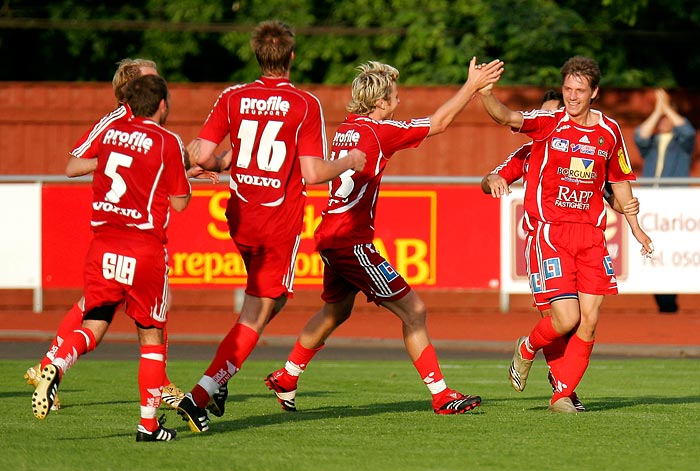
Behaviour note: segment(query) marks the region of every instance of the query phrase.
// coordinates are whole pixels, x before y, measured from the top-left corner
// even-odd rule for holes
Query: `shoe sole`
[[[45,419],[51,410],[55,399],[50,398],[56,396],[58,385],[57,377],[59,373],[57,367],[53,365],[47,365],[42,372],[41,378],[32,396],[32,404],[33,412],[36,418],[41,420]]]

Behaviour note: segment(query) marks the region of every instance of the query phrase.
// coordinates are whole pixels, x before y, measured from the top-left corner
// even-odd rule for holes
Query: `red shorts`
[[[362,291],[367,297],[368,302],[379,304],[386,301],[397,301],[409,293],[411,289],[404,279],[381,255],[371,243],[336,249],[327,249],[320,252],[324,265],[323,289],[322,298],[325,302],[331,303],[338,302],[346,298],[348,294],[355,293]]]
[[[125,302],[125,312],[136,322],[145,327],[163,328],[167,320],[168,298],[168,277],[167,252],[163,244],[153,237],[127,234],[123,232],[112,232],[108,233],[97,233],[92,241],[86,257],[84,279],[85,313],[98,307]]]
[[[281,296],[292,297],[293,289],[295,262],[301,237],[297,237],[287,242],[270,246],[261,245],[257,246],[251,246],[235,243],[244,262],[247,272],[246,295],[276,299]]]
[[[551,302],[560,299],[573,298],[578,299],[578,292],[595,295],[617,294],[617,284],[611,258],[607,250],[604,233],[601,229],[588,224],[565,223],[561,224],[547,224],[539,223],[534,231],[529,232],[526,239],[525,255],[531,290],[537,307],[541,310],[548,309]]]

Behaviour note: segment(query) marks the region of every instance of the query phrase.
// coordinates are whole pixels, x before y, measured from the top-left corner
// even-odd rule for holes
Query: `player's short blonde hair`
[[[367,115],[375,110],[377,101],[381,99],[389,100],[393,85],[397,82],[399,75],[399,71],[390,65],[374,61],[370,61],[361,65],[356,68],[359,72],[352,82],[351,99],[346,108],[349,112],[360,115]]]
[[[118,103],[122,103],[125,102],[125,98],[124,87],[133,79],[141,76],[141,68],[143,67],[152,68],[157,70],[157,66],[155,62],[151,60],[139,58],[134,59],[126,58],[117,63],[118,67],[114,75],[112,82],[115,97]]]

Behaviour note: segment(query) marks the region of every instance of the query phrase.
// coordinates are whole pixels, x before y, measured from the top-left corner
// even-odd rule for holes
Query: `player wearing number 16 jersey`
[[[352,86],[352,99],[347,108],[350,114],[334,134],[332,158],[339,158],[352,149],[360,149],[367,154],[367,165],[362,172],[348,171],[332,181],[328,203],[315,234],[317,246],[324,263],[323,294],[324,305],[303,329],[284,367],[268,375],[265,381],[285,410],[296,410],[295,400],[298,378],[335,329],[350,317],[356,296],[362,290],[368,300],[384,307],[402,320],[405,347],[416,369],[432,396],[432,408],[436,414],[460,414],[477,407],[482,399],[478,396],[465,395],[447,387],[427,331],[425,304],[373,245],[375,212],[381,178],[386,165],[398,150],[419,146],[427,137],[444,132],[478,89],[496,80],[502,72],[501,61],[477,66],[472,58],[467,81],[457,93],[428,117],[406,121],[393,120],[393,114],[399,104],[397,87],[398,71],[389,65],[371,62],[361,66]]]
[[[293,289],[295,259],[301,233],[305,200],[305,185],[328,181],[348,169],[362,170],[365,159],[363,152],[355,151],[342,160],[325,160],[327,149],[324,120],[320,102],[312,94],[295,88],[289,80],[290,66],[294,57],[295,37],[288,25],[275,21],[262,22],[255,30],[251,43],[263,75],[253,83],[228,88],[219,96],[199,135],[200,154],[197,163],[204,168],[217,171],[231,167],[230,194],[226,212],[230,234],[244,261],[248,275],[244,301],[238,320],[222,341],[213,360],[198,383],[180,404],[178,411],[194,433],[208,430],[208,416],[204,407],[212,400],[215,405],[214,415],[223,415],[228,381],[240,368],[255,346],[266,324],[285,304]],[[230,140],[231,150],[219,158],[214,155],[215,148],[227,135]]]

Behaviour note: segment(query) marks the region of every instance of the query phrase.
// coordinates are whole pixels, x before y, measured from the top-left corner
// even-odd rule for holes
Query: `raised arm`
[[[429,117],[431,126],[428,136],[439,134],[444,132],[474,96],[476,92],[480,89],[496,82],[500,77],[503,71],[503,62],[499,60],[494,60],[487,64],[477,65],[475,56],[470,61],[468,76],[467,80],[456,94],[444,103]]]

